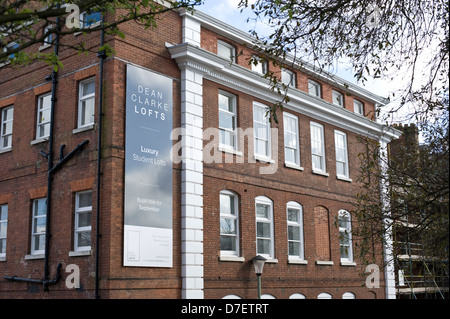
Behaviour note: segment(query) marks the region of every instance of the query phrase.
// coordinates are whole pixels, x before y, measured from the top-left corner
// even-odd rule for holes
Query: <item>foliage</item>
[[[302,66],[313,66],[318,73],[322,70],[330,70],[339,62],[347,63],[352,66],[356,80],[363,83],[370,77],[375,78],[395,79],[401,70],[407,70],[408,86],[403,90],[397,106],[385,114],[393,115],[405,104],[413,101],[415,110],[410,117],[427,116],[438,107],[443,93],[448,88],[449,62],[449,0],[434,1],[412,0],[405,1],[387,0],[258,0],[251,1],[241,0],[239,6],[243,10],[250,7],[256,17],[247,20],[254,19],[259,24],[267,24],[270,30],[268,35],[263,35],[255,29],[250,30],[257,40],[255,43],[260,50],[263,57],[277,63],[289,57]],[[275,86],[280,83],[274,80]],[[273,78],[270,73],[266,77]]]
[[[368,139],[364,142],[366,146],[366,152],[359,154],[361,162],[361,180],[362,189],[357,195],[356,205],[352,213],[356,218],[358,226],[354,228],[354,235],[360,239],[358,243],[358,251],[361,259],[376,254],[375,243],[385,242],[385,235],[407,230],[407,238],[410,242],[421,243],[424,256],[433,256],[439,260],[448,260],[449,224],[449,155],[448,106],[446,111],[439,121],[444,123],[429,123],[420,130],[426,135],[426,143],[419,145],[417,141],[405,139],[391,143],[389,151],[388,161],[383,162],[378,143]],[[380,197],[384,193],[380,190],[385,190],[385,194],[391,199],[383,205]],[[402,127],[403,130],[415,130],[415,126]],[[394,251],[394,259],[401,252]]]

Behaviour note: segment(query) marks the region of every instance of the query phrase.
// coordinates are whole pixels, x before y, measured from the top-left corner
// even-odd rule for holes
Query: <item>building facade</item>
[[[400,133],[376,122],[375,110],[385,99],[344,81],[288,61],[284,69],[263,62],[250,66],[249,59],[257,53],[252,48],[252,39],[245,33],[200,12],[172,11],[163,14],[155,30],[146,30],[132,21],[122,25],[125,38],[107,36],[105,40],[115,51],[113,56],[103,59],[94,54],[85,56],[61,47],[59,55],[64,67],[57,72],[57,79],[51,81],[52,68],[36,63],[17,70],[7,67],[0,70],[0,104],[2,125],[0,155],[0,274],[0,297],[8,298],[257,298],[256,281],[252,260],[257,254],[266,258],[262,280],[263,298],[354,298],[381,299],[395,296],[392,271],[380,272],[376,286],[365,286],[365,266],[354,255],[355,242],[351,236],[353,200],[358,190],[358,154],[365,149],[359,138],[368,137],[379,141],[383,147]],[[267,67],[288,85],[289,102],[278,113],[278,123],[267,120],[266,108],[280,100],[280,95],[270,90],[268,81],[261,76]],[[61,38],[61,42],[82,41],[95,52],[100,47],[100,35],[79,33]],[[145,180],[156,188],[139,197],[133,187]],[[149,121],[158,120],[157,129],[132,123],[133,115]],[[129,163],[145,167],[132,179]],[[146,215],[154,225],[130,221]],[[170,146],[170,160],[162,157],[163,145]],[[169,200],[161,189],[171,184]],[[35,50],[53,50],[52,46],[43,46]],[[133,142],[138,143],[139,150],[130,150]],[[156,139],[163,144],[151,147]],[[167,129],[171,134],[156,135]],[[164,211],[165,221],[158,220]],[[160,168],[165,170],[156,180]],[[49,164],[49,153],[55,154]],[[384,256],[378,256],[380,266]]]

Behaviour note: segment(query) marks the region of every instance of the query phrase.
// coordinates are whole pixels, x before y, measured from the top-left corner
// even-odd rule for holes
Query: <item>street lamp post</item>
[[[258,299],[261,299],[261,277],[263,270],[264,265],[266,260],[267,259],[259,255],[257,256],[255,256],[252,260],[258,280]]]

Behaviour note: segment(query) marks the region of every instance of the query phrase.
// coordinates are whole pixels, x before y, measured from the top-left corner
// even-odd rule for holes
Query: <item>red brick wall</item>
[[[365,280],[360,275],[363,270],[363,265],[357,262],[356,267],[340,266],[339,234],[336,224],[338,210],[345,209],[350,211],[359,186],[357,182],[359,162],[357,155],[363,148],[355,134],[347,131],[351,183],[336,179],[334,144],[334,127],[319,121],[324,126],[328,177],[313,174],[311,167],[310,123],[313,119],[285,109],[299,117],[300,153],[302,171],[284,167],[284,148],[283,119],[279,112],[279,124],[272,127],[279,127],[278,140],[279,145],[278,158],[278,171],[272,175],[259,175],[259,167],[266,164],[247,162],[254,152],[248,152],[247,140],[244,146],[244,163],[220,163],[204,164],[204,190],[204,204],[205,298],[220,298],[229,294],[235,294],[245,298],[256,298],[256,278],[251,260],[256,254],[255,197],[266,196],[274,202],[274,226],[275,256],[279,263],[270,263],[265,265],[263,279],[263,293],[269,293],[279,298],[287,298],[294,293],[302,293],[308,298],[316,298],[319,293],[328,292],[335,298],[341,298],[344,292],[350,291],[356,294],[357,298],[384,298],[384,289],[371,291],[361,287]],[[219,193],[223,190],[230,190],[239,195],[240,233],[240,255],[245,258],[244,262],[220,261],[220,223]],[[245,129],[253,126],[252,101],[265,102],[204,79],[204,128],[218,127],[218,95],[219,89],[235,94],[237,98],[237,126]],[[303,205],[304,249],[308,265],[288,264],[286,206],[289,201],[295,201]],[[333,261],[333,265],[316,265],[316,261]],[[205,140],[204,145],[209,144],[210,140]]]

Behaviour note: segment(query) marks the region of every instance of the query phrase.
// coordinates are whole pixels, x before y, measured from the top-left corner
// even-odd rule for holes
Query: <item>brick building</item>
[[[56,82],[47,76],[53,73],[49,66],[36,63],[17,70],[5,67],[0,70],[0,107],[2,124],[0,154],[0,205],[1,209],[0,262],[0,297],[8,298],[255,298],[257,281],[252,263],[253,256],[260,255],[266,258],[262,280],[262,294],[268,298],[391,298],[390,284],[392,273],[380,273],[380,288],[367,288],[361,275],[365,268],[352,254],[355,244],[350,235],[352,202],[358,190],[358,154],[364,147],[357,137],[371,137],[385,145],[400,133],[375,122],[375,108],[385,103],[384,99],[352,84],[289,62],[284,70],[262,63],[252,67],[248,62],[252,54],[252,39],[245,33],[200,12],[173,11],[163,14],[155,30],[146,30],[132,22],[123,25],[124,38],[106,36],[105,40],[116,52],[104,60],[94,54],[82,55],[63,47],[58,52],[64,68],[58,70]],[[137,230],[127,230],[127,183],[133,184],[126,175],[128,163],[167,163],[157,149],[140,144],[140,152],[126,153],[133,124],[129,111],[149,119],[158,116],[171,129],[181,128],[180,134],[160,137],[166,145],[179,147],[182,152],[173,151],[168,174],[159,181],[158,187],[172,183],[168,222],[163,233],[155,232],[164,243],[138,237],[139,247],[131,243]],[[267,121],[265,109],[280,99],[260,73],[268,67],[287,83],[290,101],[278,115],[278,123]],[[140,214],[163,210],[165,197],[157,191],[146,198],[137,197]],[[63,37],[61,42],[82,41],[95,52],[100,46],[100,35],[82,33]],[[150,265],[142,261],[142,256],[157,246],[161,255]],[[169,109],[158,105],[155,99],[163,97],[163,93],[171,92]],[[143,84],[131,83],[133,72],[143,72]],[[164,79],[164,89],[151,89],[159,79]],[[38,51],[53,50],[52,46],[36,47]],[[78,269],[80,286],[75,288],[76,276]],[[52,144],[53,161],[47,162]]]

